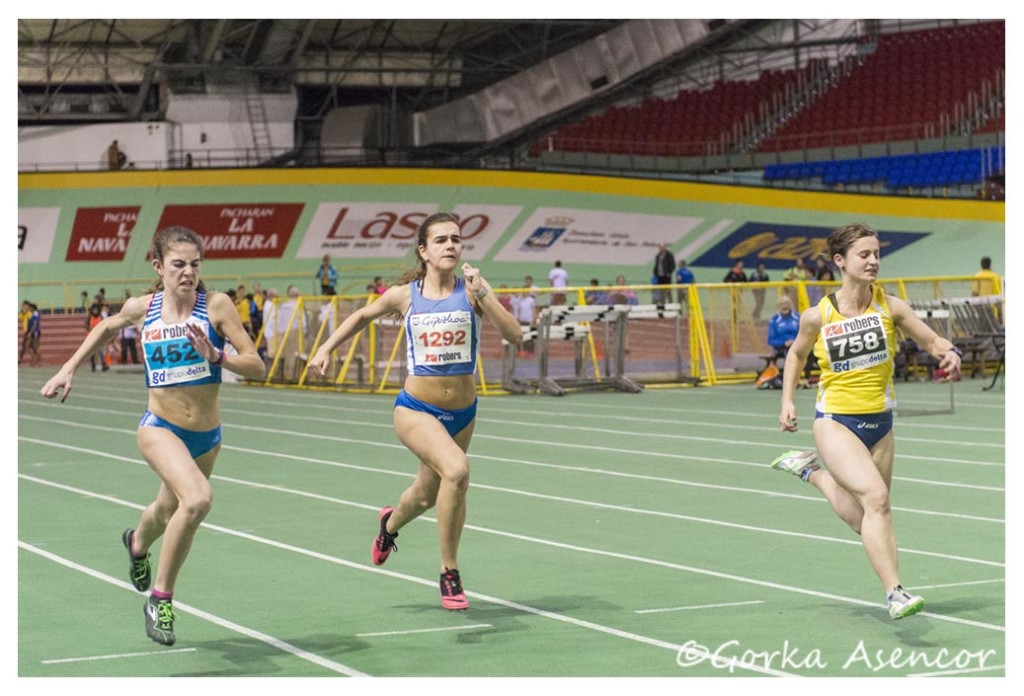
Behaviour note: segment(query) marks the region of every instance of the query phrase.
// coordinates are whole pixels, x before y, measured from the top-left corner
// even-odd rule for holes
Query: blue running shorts
[[[159,427],[167,429],[176,435],[186,446],[191,456],[196,459],[215,448],[222,440],[221,426],[209,431],[201,432],[188,430],[167,421],[147,410],[143,415],[139,423],[139,427]]]
[[[478,399],[469,406],[462,409],[450,411],[426,403],[411,396],[403,389],[396,398],[395,407],[400,406],[429,414],[437,418],[453,438],[473,421],[476,416]]]
[[[872,414],[846,415],[842,414],[825,414],[817,410],[814,417],[831,419],[845,426],[859,438],[869,450],[891,431],[893,426],[893,416],[891,411]]]

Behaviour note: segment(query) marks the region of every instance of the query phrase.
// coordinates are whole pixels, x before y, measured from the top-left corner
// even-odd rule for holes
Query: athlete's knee
[[[860,502],[866,514],[870,512],[876,514],[889,514],[891,510],[889,492],[884,485],[879,485],[866,492],[861,498]]]
[[[189,494],[182,499],[180,503],[179,508],[190,522],[197,524],[203,520],[208,514],[212,507],[212,490],[209,486],[205,486]]]
[[[470,474],[469,462],[467,457],[464,455],[450,462],[449,462],[442,473],[442,478],[449,483],[461,489],[468,489]]]

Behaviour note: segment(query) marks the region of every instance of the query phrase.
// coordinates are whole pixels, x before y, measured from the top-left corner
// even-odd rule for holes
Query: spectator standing
[[[747,282],[748,280],[747,276],[744,270],[744,263],[742,259],[736,261],[734,265],[725,276],[723,282],[730,283]]]
[[[784,275],[784,280],[791,281],[800,282],[814,279],[814,272],[801,257],[795,261],[795,265]]]
[[[531,275],[525,275],[523,287],[528,290],[528,294],[536,299],[536,293],[535,289],[534,280]]]
[[[373,283],[373,290],[375,294],[379,295],[383,295],[387,291],[388,287],[384,282],[381,276],[375,276]]]
[[[279,295],[279,291],[275,288],[271,288],[266,291],[265,299],[261,312],[263,323],[263,339],[257,346],[258,353],[266,362],[268,354],[268,349],[272,349],[275,345],[275,337],[277,322],[277,304],[275,302]]]
[[[24,334],[21,355],[19,358],[19,363],[27,348],[32,356],[31,366],[35,367],[39,365],[41,361],[40,347],[41,329],[41,317],[36,304],[26,300],[23,304],[26,314],[24,321]]]
[[[253,335],[251,316],[251,295],[247,294],[246,286],[243,284],[237,287],[233,300],[234,300],[241,322],[247,333],[252,337]]]
[[[87,330],[90,331],[102,322],[104,318],[102,314],[102,306],[98,303],[94,303],[90,306],[85,325]],[[105,345],[98,345],[95,350],[90,355],[90,361],[91,371],[95,372],[97,368],[97,364],[105,371],[109,370],[105,356]]]
[[[320,282],[320,295],[331,296],[336,295],[336,287],[338,280],[338,272],[331,263],[331,258],[329,254],[324,254],[321,265],[318,267],[315,278]]]
[[[130,355],[132,364],[138,364],[139,362],[136,342],[139,336],[138,330],[134,324],[129,324],[120,331],[121,355],[121,364],[127,364],[129,353]]]
[[[556,260],[553,267],[550,271],[548,277],[551,288],[565,288],[568,284],[568,273],[562,266],[561,260]],[[566,305],[566,295],[564,291],[562,292],[553,292],[551,296],[551,305]]]
[[[19,356],[19,364],[28,350],[29,336],[28,328],[30,316],[32,315],[31,304],[28,300],[23,300],[19,314],[19,323],[22,329],[22,341]]]
[[[117,140],[113,140],[107,150],[108,168],[111,170],[118,170],[122,168],[126,160],[126,156],[121,151]]]
[[[675,283],[678,285],[690,285],[695,283],[695,277],[692,271],[688,268],[686,259],[680,258],[678,262],[678,266],[675,272]],[[688,303],[688,288],[677,288],[677,300],[682,306]]]
[[[658,252],[655,258],[652,274],[655,285],[668,285],[672,283],[672,275],[676,268],[675,259],[665,243],[659,243],[658,248]],[[652,293],[652,299],[655,304],[665,302],[668,298],[668,294],[661,290],[654,290]]]
[[[250,316],[252,328],[251,334],[254,340],[260,334],[263,324],[263,318],[262,311],[265,301],[265,296],[258,281],[252,282],[252,290],[248,297],[250,305]]]
[[[1001,278],[991,268],[991,258],[986,256],[981,258],[980,264],[981,268],[974,276],[975,280],[972,283],[972,296],[988,296],[1001,294]]]
[[[755,303],[754,309],[752,315],[754,321],[759,321],[764,303],[766,290],[763,288],[758,288],[751,291],[753,295]],[[770,278],[765,269],[764,263],[759,262],[749,278],[749,282],[769,282]]]

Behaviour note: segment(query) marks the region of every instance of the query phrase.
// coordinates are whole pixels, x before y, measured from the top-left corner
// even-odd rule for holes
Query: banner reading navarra
[[[157,229],[180,225],[195,230],[203,239],[206,259],[253,258],[281,258],[305,205],[300,203],[237,203],[231,204],[196,205],[165,205]]]
[[[827,239],[835,229],[830,227],[802,226],[755,222],[748,222],[697,258],[689,262],[693,266],[729,267],[742,259],[746,268],[753,268],[759,263],[764,263],[766,269],[790,269],[798,259],[814,259],[821,255],[830,260]],[[882,256],[907,246],[928,236],[931,232],[897,232],[878,230]]]
[[[123,261],[140,210],[140,206],[123,206],[121,207],[83,207],[76,211],[70,240],[66,254],[66,261]]]

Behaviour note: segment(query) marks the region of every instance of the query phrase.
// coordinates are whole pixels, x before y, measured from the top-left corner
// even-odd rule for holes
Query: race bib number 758
[[[868,368],[890,360],[890,352],[881,316],[877,314],[869,314],[859,317],[833,322],[822,327],[822,335],[827,351],[831,370],[836,373]]]

